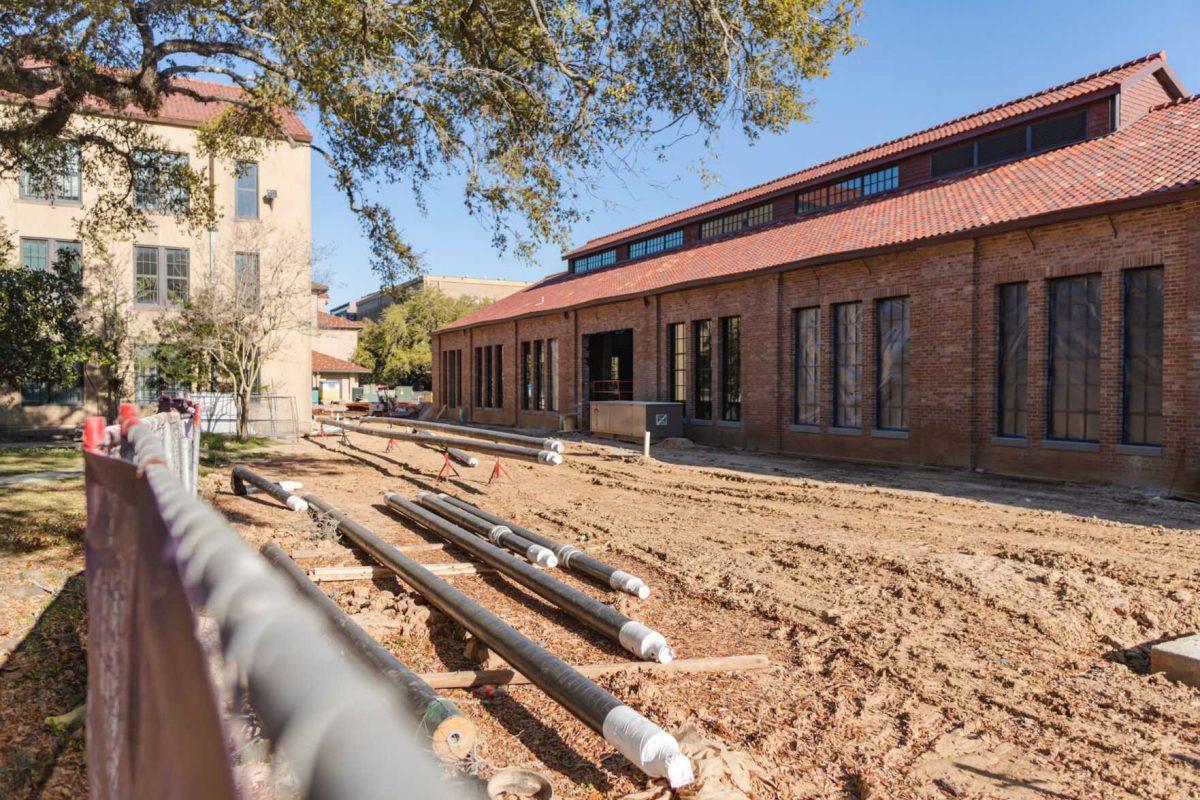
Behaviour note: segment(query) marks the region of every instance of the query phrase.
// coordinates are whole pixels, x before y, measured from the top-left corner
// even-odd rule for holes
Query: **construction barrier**
[[[227,719],[209,668],[209,652],[196,636],[202,615],[219,631],[219,661],[242,689],[258,725],[285,762],[303,797],[354,800],[397,797],[462,798],[460,790],[442,780],[431,754],[418,745],[411,720],[388,683],[357,660],[344,657],[326,620],[232,530],[218,513],[191,494],[168,465],[174,463],[156,433],[161,423],[140,421],[126,406],[116,441],[100,417],[85,424],[85,476],[88,512],[86,543],[88,638],[87,762],[92,800],[226,798],[248,796],[251,788],[236,785]]]

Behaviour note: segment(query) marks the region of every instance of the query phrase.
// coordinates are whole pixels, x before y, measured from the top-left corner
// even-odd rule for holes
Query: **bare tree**
[[[248,439],[251,396],[264,385],[263,365],[281,355],[290,338],[310,335],[312,324],[312,306],[296,298],[309,298],[309,244],[303,237],[272,230],[264,224],[249,234],[242,230],[220,259],[215,282],[202,284],[179,310],[157,320],[158,345],[170,351],[176,363],[186,364],[194,381],[213,378],[220,388],[233,393],[237,415],[237,434],[240,439]]]

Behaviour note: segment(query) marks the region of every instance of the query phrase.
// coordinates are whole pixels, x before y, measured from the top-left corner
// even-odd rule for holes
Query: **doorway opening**
[[[583,335],[584,384],[584,401],[633,400],[633,333],[631,329]]]

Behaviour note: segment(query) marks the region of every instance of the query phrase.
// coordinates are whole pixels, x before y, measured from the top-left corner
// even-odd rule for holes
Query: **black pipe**
[[[550,549],[557,555],[561,566],[594,579],[614,589],[632,594],[643,599],[649,596],[649,588],[641,579],[613,567],[589,555],[572,545],[554,540],[488,512],[470,503],[446,494],[438,494],[439,498],[449,504],[466,511],[492,524],[505,526],[522,538]]]
[[[261,553],[278,571],[288,578],[304,597],[318,607],[353,653],[400,690],[406,706],[418,718],[420,730],[429,736],[434,753],[446,761],[463,760],[473,751],[477,736],[476,725],[461,713],[451,701],[442,697],[386,648],[354,622],[346,612],[311,580],[302,569],[272,540],[262,546]]]
[[[444,449],[451,459],[462,465],[471,468],[478,466],[478,460],[473,456],[460,449],[452,447],[445,447]],[[418,435],[421,435],[427,438],[433,435],[426,432],[417,431]],[[437,447],[436,444],[431,446]]]
[[[386,493],[384,502],[389,508],[471,554],[547,600],[554,605],[644,660],[668,663],[673,659],[673,654],[663,635],[562,582],[489,542],[483,540],[435,513],[392,493]]]
[[[393,425],[407,426],[418,429],[423,428],[448,431],[491,441],[518,444],[530,447],[562,453],[564,448],[560,440],[548,437],[539,437],[466,425],[460,425],[428,420],[368,416],[362,420],[366,422],[381,422]]]
[[[420,493],[416,502],[420,505],[458,525],[482,536],[497,546],[505,548],[523,557],[528,561],[541,567],[552,568],[558,565],[558,560],[554,553],[540,545],[532,543],[514,533],[506,526],[491,523],[471,513],[452,505],[429,493]]]
[[[684,785],[693,779],[691,764],[680,751],[674,738],[583,676],[570,666],[513,629],[490,612],[318,496],[309,493],[303,497],[312,508],[337,521],[339,531],[383,564],[445,614],[478,638],[585,724],[601,735],[648,775],[667,778],[672,786]]]
[[[318,423],[344,430],[398,440],[415,442],[419,444],[432,444],[523,460],[537,462],[553,466],[563,463],[561,454],[548,450],[539,450],[529,447],[430,434],[425,436],[415,433],[411,433],[352,423],[320,417]]]
[[[254,472],[244,465],[236,464],[231,471],[231,489],[235,495],[244,496],[248,494],[245,484],[248,483],[260,489],[295,511],[306,511],[307,507],[302,499],[292,494],[278,483],[270,481]]]

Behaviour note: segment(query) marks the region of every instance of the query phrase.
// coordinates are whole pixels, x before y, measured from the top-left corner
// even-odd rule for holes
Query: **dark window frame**
[[[741,374],[741,315],[732,315],[719,318],[720,343],[720,400],[721,422],[739,422],[743,421],[742,406],[743,402]]]
[[[582,274],[613,265],[617,262],[615,247],[611,249],[576,258],[571,261],[571,273],[576,274]]]
[[[883,431],[909,431],[909,395],[911,324],[909,299],[906,295],[878,299],[875,304],[876,318],[876,340],[875,355],[876,377],[875,408],[875,429]],[[898,320],[901,326],[900,356],[898,360],[885,361],[885,355],[893,348],[891,342],[884,340],[895,328],[894,323]],[[900,392],[897,400],[896,389]]]
[[[995,426],[995,435],[1002,438],[1024,439],[1028,437],[1028,282],[1012,282],[996,286],[996,330],[997,334]],[[1017,303],[1015,308],[1009,308],[1010,301]]]
[[[793,309],[793,393],[792,424],[814,426],[820,425],[821,398],[820,393],[820,350],[821,342],[819,305]],[[811,334],[811,342],[807,341],[802,334]],[[810,316],[812,321],[806,321]]]
[[[684,233],[682,229],[677,229],[645,239],[630,243],[628,259],[634,259],[646,257],[678,248],[683,244]]]
[[[702,221],[699,227],[699,239],[706,240],[731,235],[767,224],[773,221],[773,202],[770,201],[717,217]]]
[[[713,372],[712,319],[693,320],[692,327],[693,347],[695,361],[693,394],[694,398],[693,419],[710,421],[713,417]]]
[[[833,379],[831,389],[831,423],[833,427],[858,430],[862,429],[862,301],[850,301],[833,305],[832,324]],[[843,372],[853,372],[853,380],[843,398],[842,388],[845,382]],[[842,314],[854,310],[854,319],[843,321]],[[852,363],[843,357],[848,355],[853,357]],[[854,334],[852,339],[847,335],[851,330]]]
[[[1100,375],[1103,345],[1102,330],[1102,273],[1088,273],[1049,280],[1047,311],[1048,315],[1047,358],[1046,436],[1047,440],[1098,443],[1101,437]],[[1055,379],[1060,342],[1077,341],[1080,335],[1074,333],[1059,337],[1061,306],[1059,287],[1069,287],[1073,292],[1081,284],[1089,298],[1086,305],[1095,305],[1095,315],[1086,317],[1085,336],[1090,344],[1094,337],[1094,354],[1086,351],[1082,357],[1084,378],[1082,385],[1083,399],[1082,411],[1072,401],[1074,387],[1081,385],[1068,379],[1079,360],[1076,353],[1064,352],[1063,368],[1069,377],[1063,386],[1064,407],[1061,412],[1064,416],[1063,431],[1056,430],[1056,402],[1060,381]],[[1082,436],[1070,436],[1073,423],[1072,417],[1082,416]],[[1073,297],[1068,299],[1067,322],[1071,323],[1072,307],[1077,305]],[[1090,395],[1092,385],[1095,389],[1094,411]],[[1088,428],[1094,423],[1094,437]],[[1095,382],[1090,382],[1094,372]],[[1094,301],[1090,296],[1094,290]]]
[[[1162,265],[1125,270],[1122,275],[1123,301],[1122,334],[1122,444],[1156,447],[1162,446],[1162,412],[1164,329],[1164,270]],[[1138,354],[1143,359],[1140,386],[1131,387],[1136,369],[1131,369],[1131,354],[1136,326],[1132,324],[1131,306],[1138,298],[1134,295],[1135,283],[1147,278],[1145,289],[1155,291],[1157,296],[1143,299],[1146,307],[1140,310],[1147,319],[1137,321],[1150,324],[1151,329],[1142,333],[1140,339],[1144,346],[1149,336],[1151,346],[1145,348],[1148,352]],[[1132,411],[1134,392],[1130,389],[1140,389],[1142,411]],[[1141,417],[1138,424],[1142,433],[1135,436],[1131,429],[1131,417]],[[1156,311],[1158,319],[1152,319]]]
[[[243,220],[255,220],[260,219],[260,200],[259,196],[260,180],[260,171],[258,162],[249,161],[237,162],[234,175],[235,179],[235,218]],[[253,200],[253,213],[243,213],[243,198],[249,198]],[[253,186],[244,186],[242,181],[251,176],[253,177]]]
[[[958,144],[936,150],[931,155],[930,176],[935,179],[957,174],[981,167],[994,166],[1059,148],[1069,146],[1088,139],[1087,128],[1088,111],[1086,107],[1070,110],[999,130]],[[1076,138],[1060,140],[1034,147],[1034,128],[1062,122],[1073,118],[1081,121],[1081,134]],[[979,151],[979,144],[998,140],[1002,137],[1013,135],[1018,130],[1024,131],[1025,146],[1020,152],[987,161],[981,161]],[[970,154],[969,163],[962,164],[960,159],[952,166],[939,170],[937,164],[940,155],[945,160],[951,153],[965,153],[969,150]]]
[[[152,245],[135,245],[133,249],[133,273],[134,305],[142,307],[173,307],[187,302],[190,295],[190,249]],[[151,253],[155,253],[154,295],[152,300],[143,300],[139,287],[139,278],[150,278],[148,274],[144,275],[139,273],[139,253]],[[171,275],[171,257],[183,254],[184,275]],[[182,292],[178,287],[182,282]]]
[[[667,368],[669,377],[668,388],[668,398],[670,402],[686,403],[687,397],[687,358],[688,352],[687,341],[688,337],[687,328],[687,323],[683,322],[667,324],[667,349],[668,359]]]

